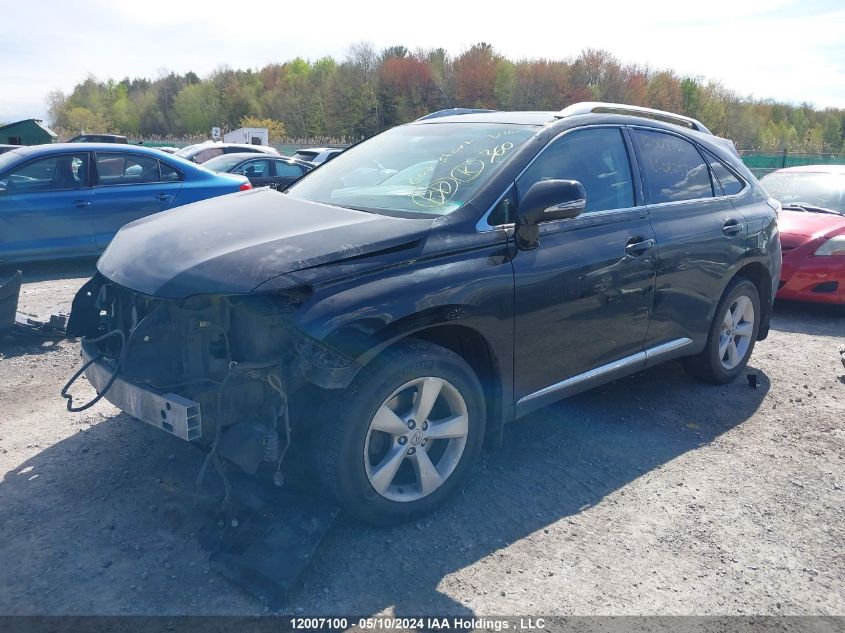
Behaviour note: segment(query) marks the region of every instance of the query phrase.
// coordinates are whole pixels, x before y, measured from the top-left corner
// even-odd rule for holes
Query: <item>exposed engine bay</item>
[[[254,475],[263,464],[272,465],[275,482],[280,485],[281,463],[291,439],[288,397],[308,383],[328,388],[342,386],[355,370],[355,362],[317,342],[298,330],[290,318],[308,291],[260,295],[200,295],[181,300],[149,297],[113,283],[99,275],[90,280],[76,296],[68,329],[69,336],[81,336],[84,365],[63,391],[70,411],[82,410],[103,397],[135,417],[186,440],[201,443]],[[83,371],[99,395],[91,402],[75,408],[68,388]]]

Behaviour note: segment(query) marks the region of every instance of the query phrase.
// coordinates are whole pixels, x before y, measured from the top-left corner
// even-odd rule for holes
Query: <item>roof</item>
[[[344,148],[315,147],[311,147],[309,148],[301,148],[296,151],[296,153],[312,153],[316,154],[326,152],[330,152],[335,151],[340,152],[344,151]]]
[[[43,124],[42,120],[33,118],[19,121],[0,126],[0,131],[5,129],[14,127],[18,126],[22,124],[31,123],[40,128],[49,135],[54,138],[58,138],[57,134]]]
[[[495,111],[487,112],[474,112],[463,114],[449,115],[415,121],[414,125],[434,125],[446,123],[487,123],[510,124],[537,126],[542,126],[555,121],[556,112],[538,111],[519,111],[513,112]]]
[[[178,163],[180,170],[186,165],[192,168],[198,167],[197,165],[181,158],[161,151],[155,148],[128,144],[101,143],[75,142],[73,143],[58,143],[24,146],[12,150],[8,153],[29,158],[67,152],[93,151],[129,153],[150,156],[160,159],[164,159],[171,163]]]
[[[221,156],[223,157],[247,160],[264,159],[281,160],[286,162],[304,165],[311,167],[314,166],[309,162],[294,158],[290,156],[278,155],[266,155],[262,153],[252,152],[232,152]]]
[[[180,148],[180,152],[187,150],[194,152],[198,152],[205,149],[222,148],[252,148],[253,152],[258,152],[277,155],[278,151],[274,148],[270,146],[242,143],[224,142],[206,141],[206,142],[195,144]]]

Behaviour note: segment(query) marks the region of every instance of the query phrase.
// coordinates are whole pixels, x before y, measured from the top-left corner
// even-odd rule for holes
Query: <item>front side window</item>
[[[634,194],[630,164],[621,130],[617,128],[590,128],[571,132],[552,142],[517,181],[517,190],[521,199],[532,185],[543,180],[554,179],[576,180],[583,185],[587,195],[584,213],[634,207]]]
[[[505,224],[510,224],[516,222],[516,210],[515,195],[512,187],[501,199],[496,205],[488,217],[488,224],[492,226],[497,226]]]
[[[132,154],[114,153],[103,153],[97,152],[96,160],[99,185],[123,185],[160,182],[159,161],[152,157]]]
[[[270,160],[252,160],[238,166],[232,170],[232,173],[244,175],[250,178],[258,178],[269,177],[270,173]]]
[[[10,171],[0,179],[0,191],[5,190],[6,194],[27,193],[40,193],[44,192],[79,189],[88,186],[87,164],[88,158],[87,153],[71,153],[34,160]]]
[[[632,133],[640,158],[640,165],[643,176],[647,203],[655,204],[713,197],[713,189],[708,168],[699,152],[692,143],[675,135],[633,128]]]
[[[523,125],[484,123],[438,123],[408,125],[394,128],[341,153],[289,189],[287,195],[296,198],[373,212],[398,215],[404,217],[435,217],[453,212],[470,200],[480,188],[501,170],[524,144],[536,134],[538,128]]]

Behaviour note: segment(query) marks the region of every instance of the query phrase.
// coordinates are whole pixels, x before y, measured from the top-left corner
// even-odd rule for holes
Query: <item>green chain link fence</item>
[[[790,153],[786,151],[778,153],[765,153],[749,151],[739,151],[744,163],[758,178],[775,170],[787,167],[816,164],[845,164],[845,154],[819,153],[815,154],[805,153]]]

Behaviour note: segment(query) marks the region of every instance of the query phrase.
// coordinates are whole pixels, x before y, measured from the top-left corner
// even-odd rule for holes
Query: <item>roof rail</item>
[[[650,118],[687,127],[700,132],[711,134],[710,130],[699,121],[693,118],[665,111],[643,107],[623,104],[599,102],[579,102],[565,108],[555,115],[558,118],[591,113],[606,113],[639,116]]]
[[[414,121],[421,121],[443,117],[449,116],[469,114],[495,112],[495,110],[485,109],[457,108],[450,108],[432,112],[417,119]]]

